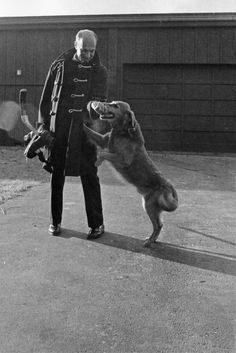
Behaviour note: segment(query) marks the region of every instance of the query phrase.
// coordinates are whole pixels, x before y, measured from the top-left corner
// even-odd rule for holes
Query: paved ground
[[[171,155],[152,155],[159,167],[176,186],[180,200],[179,209],[174,213],[164,215],[164,225],[159,244],[147,250],[143,246],[143,240],[151,231],[151,225],[141,206],[140,197],[132,186],[128,185],[105,163],[100,169],[106,229],[106,235],[95,242],[86,241],[87,228],[81,186],[78,179],[68,178],[65,189],[63,231],[61,237],[52,237],[47,234],[50,189],[48,182],[33,188],[22,196],[5,203],[6,215],[0,213],[0,353],[204,353],[232,353],[236,352],[235,339],[236,302],[235,298],[236,248],[235,232],[236,228],[236,157],[223,156]]]

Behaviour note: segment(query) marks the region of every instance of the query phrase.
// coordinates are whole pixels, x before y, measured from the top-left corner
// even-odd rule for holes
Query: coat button
[[[83,94],[71,94],[71,98],[82,97],[86,96]]]

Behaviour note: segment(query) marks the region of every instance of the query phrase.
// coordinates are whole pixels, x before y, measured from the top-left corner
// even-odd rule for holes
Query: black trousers
[[[88,226],[91,228],[96,228],[103,224],[103,217],[101,195],[101,191],[100,187],[99,178],[97,174],[97,167],[93,166],[94,167],[89,168],[89,172],[80,176],[82,184],[83,189]],[[63,189],[65,181],[64,170],[60,169],[54,169],[51,178],[51,221],[53,225],[60,224],[62,220],[63,204]]]

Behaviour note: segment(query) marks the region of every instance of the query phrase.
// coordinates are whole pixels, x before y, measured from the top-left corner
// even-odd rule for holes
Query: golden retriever
[[[120,101],[114,101],[110,103],[98,102],[93,102],[93,109],[100,115],[100,119],[108,120],[111,124],[111,131],[103,135],[96,132],[84,124],[84,129],[89,139],[102,148],[98,155],[97,165],[101,164],[103,160],[108,160],[113,166],[127,181],[135,186],[143,198],[143,205],[153,225],[153,233],[146,239],[144,244],[146,247],[157,240],[163,225],[161,218],[162,211],[172,212],[178,207],[178,197],[176,191],[169,181],[166,180],[149,156],[144,145],[144,139],[139,125],[128,103]]]

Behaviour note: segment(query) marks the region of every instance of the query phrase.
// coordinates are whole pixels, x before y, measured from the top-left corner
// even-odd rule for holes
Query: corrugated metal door
[[[130,104],[141,126],[146,142],[147,149],[152,150],[210,152],[236,152],[236,66],[232,65],[177,65],[163,64],[159,65],[145,64],[126,64],[123,69],[123,99]]]

